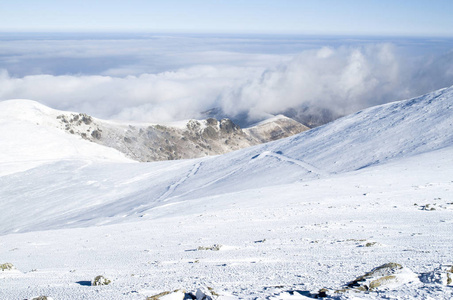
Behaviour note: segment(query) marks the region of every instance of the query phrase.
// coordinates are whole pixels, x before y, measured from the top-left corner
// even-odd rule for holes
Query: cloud
[[[236,84],[244,78],[253,77],[257,73],[255,68],[239,68],[232,66],[217,67],[207,66],[198,66],[171,72],[165,72],[157,74],[144,74],[137,76],[116,77],[95,75],[89,76],[76,76],[32,75],[19,78],[12,77],[4,70],[0,72],[0,99],[4,100],[16,98],[36,100],[51,107],[64,110],[83,111],[102,118],[113,118],[143,121],[169,121],[194,117],[198,116],[200,112],[214,105],[224,90],[233,89]]]
[[[290,40],[271,41],[264,39],[200,39],[182,38],[176,39],[159,37],[155,40],[84,40],[76,45],[59,40],[39,42],[34,50],[29,48],[35,43],[26,39],[12,42],[0,54],[0,100],[19,98],[32,99],[57,109],[85,112],[97,117],[139,121],[158,122],[201,117],[200,112],[219,106],[230,116],[246,114],[250,121],[257,120],[269,114],[277,114],[290,108],[307,107],[314,109],[326,108],[338,114],[346,114],[370,106],[411,97],[453,84],[453,52],[447,45],[440,51],[417,51],[391,43],[353,41],[340,45],[338,41],[327,46],[319,46],[327,41],[309,42],[301,39],[295,47]],[[81,64],[85,72],[76,72]],[[277,51],[276,46],[280,44],[284,49]]]
[[[347,46],[336,48],[324,47],[317,50],[304,51],[298,55],[291,61],[276,68],[267,70],[259,77],[224,95],[222,103],[224,111],[233,115],[243,112],[247,112],[252,120],[270,113],[275,114],[290,108],[305,107],[320,109],[326,108],[333,111],[337,114],[344,115],[371,106],[412,97],[453,84],[453,51],[438,56],[413,58],[408,58],[399,53],[394,45],[386,43],[359,47]]]

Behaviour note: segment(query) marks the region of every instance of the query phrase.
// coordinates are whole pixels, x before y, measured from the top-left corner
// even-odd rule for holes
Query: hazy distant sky
[[[268,33],[338,34],[441,36],[453,36],[453,0],[271,0],[149,0],[22,0],[8,1],[0,1],[0,31],[140,31],[163,32],[167,31],[190,32]]]

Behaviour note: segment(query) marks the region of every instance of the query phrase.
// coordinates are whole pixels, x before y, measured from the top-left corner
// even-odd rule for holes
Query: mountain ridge
[[[165,124],[141,123],[133,123],[114,121],[107,121],[92,117],[83,113],[65,112],[52,109],[31,100],[11,100],[1,102],[3,116],[8,115],[24,120],[34,120],[37,124],[57,128],[73,135],[78,136],[88,141],[120,151],[130,158],[140,162],[194,158],[221,154],[289,136],[309,129],[309,128],[291,119],[281,115],[249,128],[242,129],[229,119],[218,120],[211,118],[204,120],[191,120]]]

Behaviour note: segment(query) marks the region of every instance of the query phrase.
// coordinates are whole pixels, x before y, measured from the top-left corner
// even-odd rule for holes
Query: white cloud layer
[[[205,51],[201,48],[180,56],[176,67],[171,71],[151,73],[146,71],[150,69],[139,65],[150,58],[138,60],[137,53],[125,60],[129,62],[115,66],[109,65],[97,75],[45,75],[41,74],[20,76],[11,75],[7,69],[0,70],[0,100],[20,98],[37,100],[53,108],[86,112],[98,117],[140,121],[160,122],[200,117],[200,112],[216,107],[222,108],[227,114],[234,116],[240,113],[247,113],[250,120],[257,120],[267,114],[275,114],[290,108],[305,106],[316,108],[328,108],[339,114],[346,114],[370,106],[411,97],[453,84],[453,51],[407,55],[401,48],[390,43],[371,43],[363,45],[332,46],[300,51],[296,54],[284,53],[252,53],[227,51],[213,47]],[[99,50],[88,48],[87,53],[73,54],[74,50],[63,47],[53,51],[53,58],[70,53],[71,57],[84,55],[88,58],[102,57]],[[161,62],[168,67],[175,52],[166,55],[167,62]],[[19,46],[23,55],[30,59],[31,54]],[[163,57],[166,47],[157,52]],[[116,55],[125,51],[121,46]],[[46,51],[41,48],[41,55],[41,59]]]

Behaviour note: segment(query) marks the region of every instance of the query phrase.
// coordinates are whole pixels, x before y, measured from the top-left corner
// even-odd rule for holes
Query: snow
[[[266,119],[257,123],[253,124],[250,126],[248,127],[253,127],[263,125],[270,123],[275,122],[279,120],[283,120],[284,121],[289,119],[291,119],[283,115],[279,114]]]
[[[453,87],[417,98],[371,108],[293,137],[219,156],[200,159],[149,163],[132,163],[92,143],[52,132],[38,139],[40,127],[35,124],[37,115],[50,112],[25,112],[30,115],[22,120],[12,116],[1,116],[0,205],[0,263],[12,263],[18,270],[0,272],[0,299],[25,299],[43,294],[58,299],[143,299],[166,291],[185,290],[194,294],[198,289],[209,291],[208,287],[225,298],[309,299],[316,296],[320,289],[341,290],[347,283],[379,266],[393,261],[405,267],[400,279],[375,291],[363,292],[329,293],[327,298],[338,299],[420,298],[452,299],[453,291],[445,282],[449,268],[452,264],[451,249],[453,242],[453,141]],[[21,149],[28,143],[39,145],[37,157],[46,159],[46,145],[70,142],[87,152],[62,147],[61,153],[52,146],[47,160],[33,161],[32,151]],[[108,286],[89,286],[88,282],[100,274],[113,281]],[[5,128],[9,131],[15,128],[27,136],[16,144],[17,136],[5,134]],[[199,250],[221,244],[220,251]],[[181,296],[169,294],[169,299]]]
[[[9,155],[9,159],[3,159],[5,166],[4,174],[11,171],[6,170],[7,161],[15,161],[32,156],[29,168],[35,166],[38,161],[47,160],[55,155],[59,158],[70,157],[80,158],[82,154],[88,156],[99,156],[104,160],[114,160],[118,154],[111,151],[115,149],[125,154],[130,159],[143,162],[204,157],[210,155],[217,155],[274,140],[296,134],[308,129],[301,124],[289,118],[270,121],[264,126],[257,128],[252,127],[244,131],[228,120],[222,120],[218,122],[214,120],[191,120],[168,124],[136,123],[129,123],[101,120],[82,113],[77,113],[54,110],[31,100],[10,100],[2,103],[0,116],[6,125],[3,131],[4,136],[12,145],[5,144],[4,156]],[[66,144],[55,135],[63,132],[79,137],[66,138]],[[110,149],[89,146],[84,142],[80,142],[80,138],[109,148]],[[33,144],[33,151],[24,152],[23,149],[30,149],[29,144]],[[101,156],[100,152],[112,152],[105,157]],[[20,148],[19,153],[10,153]],[[22,140],[24,147],[19,147]],[[39,141],[47,137],[47,141]],[[40,126],[37,131],[35,126]],[[88,151],[79,151],[83,149]]]
[[[31,100],[19,100],[0,101],[0,175],[4,175],[15,172],[28,170],[37,166],[67,159],[76,159],[80,160],[87,159],[91,161],[133,162],[121,153],[113,149],[82,141],[81,139],[67,134],[57,129],[58,121],[55,117],[61,113]]]

